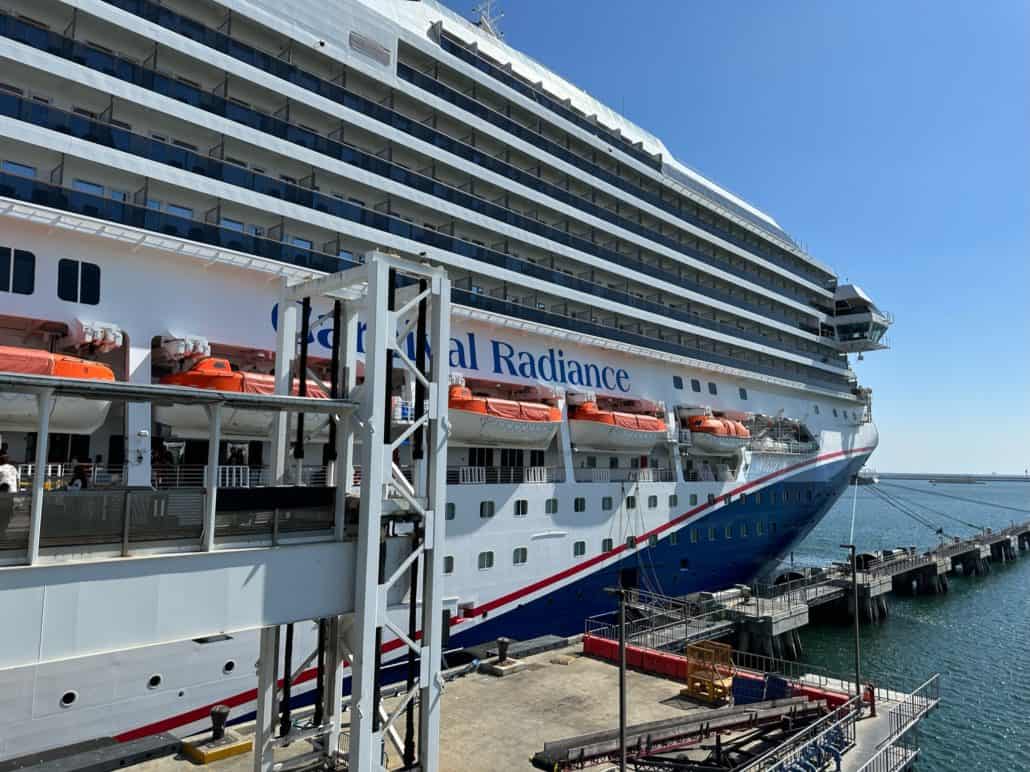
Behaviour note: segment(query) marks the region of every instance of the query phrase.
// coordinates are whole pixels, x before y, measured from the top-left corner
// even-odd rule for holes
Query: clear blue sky
[[[741,2],[573,0],[504,0],[500,5],[505,39],[661,138],[679,159],[768,212],[816,257],[862,287],[896,318],[890,351],[874,352],[854,364],[862,382],[874,389],[874,411],[882,442],[871,464],[881,470],[1019,472],[1030,466],[1030,52],[1030,3],[1023,0],[908,0]],[[473,0],[445,0],[457,11],[470,16]]]

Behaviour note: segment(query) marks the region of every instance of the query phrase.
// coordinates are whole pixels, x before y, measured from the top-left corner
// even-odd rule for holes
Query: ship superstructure
[[[3,0],[0,20],[0,346],[72,355],[107,366],[117,380],[221,388],[257,389],[273,367],[278,279],[338,271],[378,248],[444,266],[453,283],[450,358],[452,373],[446,605],[456,647],[504,634],[516,637],[578,629],[584,616],[606,606],[602,588],[619,582],[679,593],[748,580],[772,566],[815,525],[877,445],[869,391],[858,386],[847,355],[884,348],[891,317],[803,250],[772,218],[678,162],[661,141],[481,28],[429,0],[270,2],[263,0]],[[21,699],[43,706],[71,739],[196,728],[206,705],[246,691],[252,676],[223,665],[252,656],[254,637],[244,631],[217,641],[171,643],[160,651],[104,652],[47,672],[0,668]],[[89,485],[200,489],[208,456],[204,416],[131,404],[67,423],[51,439],[50,475],[58,486],[86,467]],[[129,701],[117,689],[67,707],[59,699],[82,674],[150,670],[149,664],[180,655],[199,663],[190,683],[165,680]],[[261,485],[269,419],[223,419],[219,471],[227,485]],[[0,405],[0,434],[25,480],[44,472],[31,467],[34,439],[22,407]],[[0,757],[42,746],[42,723],[19,703],[0,713]],[[297,480],[319,486],[327,430],[311,423]],[[311,335],[313,371],[328,367],[330,325],[319,324]],[[400,432],[414,411],[415,392],[398,383],[393,422]],[[22,560],[17,534],[0,533],[2,561]],[[106,554],[103,539],[76,557]],[[58,542],[42,558],[68,559]]]

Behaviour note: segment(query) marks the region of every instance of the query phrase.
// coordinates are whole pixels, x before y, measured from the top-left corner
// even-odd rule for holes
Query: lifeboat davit
[[[199,360],[188,370],[165,376],[160,379],[161,384],[240,393],[275,394],[274,375],[234,371],[227,359],[208,357]],[[222,408],[221,432],[224,438],[233,439],[261,440],[269,438],[276,413],[272,411]],[[155,420],[172,428],[176,436],[189,439],[206,438],[209,432],[208,413],[202,405],[155,405]],[[306,414],[305,429],[308,442],[324,441],[328,439],[328,417],[320,414]],[[307,386],[307,397],[327,399],[327,393],[317,385],[309,382]],[[292,392],[295,396],[299,393],[299,382],[294,378]]]
[[[570,435],[573,445],[580,449],[631,451],[647,452],[667,436],[666,422],[654,416],[602,410],[593,401],[570,407],[569,419]]]
[[[559,409],[542,403],[517,401],[488,397],[473,396],[471,390],[462,385],[451,385],[449,392],[449,421],[451,425],[450,442],[463,445],[516,447],[531,449],[547,449],[560,427],[561,414]]]
[[[0,372],[102,381],[115,381],[114,372],[105,365],[72,356],[52,353],[43,350],[4,346],[0,346]],[[92,434],[106,421],[111,401],[91,400],[75,397],[57,397],[50,417],[49,428],[51,433]],[[0,430],[33,432],[38,429],[38,403],[35,394],[0,393]]]
[[[687,427],[691,433],[691,447],[701,452],[716,455],[722,455],[731,454],[746,446],[750,440],[750,431],[739,421],[707,415],[692,415],[687,418]]]

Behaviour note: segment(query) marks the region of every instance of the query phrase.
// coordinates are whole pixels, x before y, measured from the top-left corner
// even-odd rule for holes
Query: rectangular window
[[[105,192],[104,186],[89,181],[78,179],[74,179],[72,185],[73,190],[89,194],[100,196],[104,196]]]
[[[673,376],[672,381],[673,379],[673,385],[674,389],[679,390],[683,390],[683,380],[681,376]]]
[[[109,196],[112,200],[120,202],[125,202],[128,198],[128,194],[124,191],[114,189],[109,190]]]
[[[0,246],[0,291],[18,294],[31,295],[34,291],[35,255],[30,252]]]
[[[490,551],[479,552],[478,559],[478,566],[479,570],[486,570],[492,568],[494,564],[494,553]]]
[[[614,547],[614,543],[612,538],[606,538],[602,540],[602,552],[610,552]]]
[[[530,467],[544,467],[546,464],[545,455],[545,451],[541,450],[530,450]]]
[[[602,502],[601,506],[603,511],[609,511],[613,509],[613,500],[611,496],[606,496],[602,498]]]
[[[708,390],[711,395],[717,395],[717,385],[713,382],[708,382]]]
[[[658,497],[655,495],[649,495],[648,498],[648,508],[653,509],[657,508],[658,502]]]
[[[648,546],[653,547],[657,546],[659,540],[657,535],[653,534],[648,537]]]
[[[526,516],[528,513],[528,500],[523,499],[519,499],[515,501],[514,508],[514,516]]]
[[[313,247],[313,243],[311,240],[300,237],[292,237],[291,242],[293,246],[298,247],[302,249],[311,250]]]
[[[676,546],[678,543],[678,533],[674,532],[668,536],[668,542],[670,546]]]
[[[626,546],[631,549],[635,549],[637,545],[636,538],[631,535],[626,538]]]
[[[619,469],[619,459],[617,456],[609,457],[609,469]]]
[[[513,565],[522,565],[526,563],[528,559],[528,547],[516,547],[513,551]]]
[[[708,541],[715,541],[717,538],[717,532],[715,527],[708,527]]]
[[[586,551],[586,541],[575,541],[573,547],[573,553],[574,557],[581,557],[585,555]]]
[[[701,383],[699,379],[691,379],[691,388],[693,392],[698,393],[702,391],[701,387]]]
[[[96,264],[66,259],[60,259],[58,265],[58,297],[63,300],[71,302],[80,302],[84,304],[95,305],[99,304],[100,290],[100,268]]]
[[[585,511],[586,507],[585,497],[578,497],[574,499],[574,511],[578,513]]]
[[[755,532],[757,536],[762,536],[764,533],[764,525],[763,521],[755,521]]]
[[[494,517],[495,510],[494,501],[490,500],[491,501],[482,501],[480,504],[480,517],[485,519]]]
[[[690,494],[689,501],[690,506],[696,506],[698,502],[698,498],[697,494]]]
[[[159,200],[150,198],[146,198],[146,207],[150,209],[160,211],[162,208],[162,202]],[[233,222],[232,220],[227,222]]]
[[[668,500],[670,509],[678,506],[678,494],[671,494]]]
[[[482,467],[486,467],[493,466],[493,450],[489,448],[483,448],[471,447],[469,450],[469,466]]]
[[[733,530],[731,525],[726,525],[724,528],[724,538],[730,541],[733,537]]]
[[[585,460],[585,465],[587,469],[597,469],[597,456],[587,456]]]
[[[550,498],[545,501],[545,513],[549,515],[553,515],[558,513],[558,498]]]
[[[820,414],[820,410],[819,405],[815,404],[813,406],[814,413],[815,415],[819,415]]]
[[[36,168],[32,166],[14,161],[4,160],[0,165],[3,171],[18,175],[32,178],[36,177]]]
[[[193,219],[193,211],[191,208],[185,207],[170,203],[168,203],[165,210],[171,215],[188,219]]]
[[[524,464],[524,452],[520,449],[502,448],[500,451],[500,463],[501,467],[512,468],[522,468]]]
[[[697,528],[692,528],[690,534],[690,539],[691,543],[695,544],[699,543],[700,539],[700,530]]]
[[[244,232],[244,223],[230,218],[222,217],[219,222],[221,228],[240,232]]]
[[[708,504],[714,504],[715,502],[715,495],[713,494],[708,494]]]
[[[456,512],[455,504],[452,502],[448,502],[445,507],[445,520],[454,520]]]
[[[746,389],[742,387],[740,388],[739,389],[739,395],[741,400],[747,400],[748,398],[748,394]]]
[[[446,575],[452,574],[454,569],[454,556],[448,555],[444,557],[443,569],[443,573]]]
[[[626,497],[626,509],[636,509],[636,497],[631,495]]]
[[[747,538],[749,534],[748,535],[748,531],[747,522],[742,522],[739,529],[741,538]]]

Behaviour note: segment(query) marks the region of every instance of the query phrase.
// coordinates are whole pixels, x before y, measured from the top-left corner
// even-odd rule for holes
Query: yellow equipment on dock
[[[686,646],[687,670],[686,686],[681,692],[682,696],[702,701],[711,704],[719,704],[727,702],[731,699],[734,668],[732,657],[732,647],[726,644],[709,641],[699,642]]]

